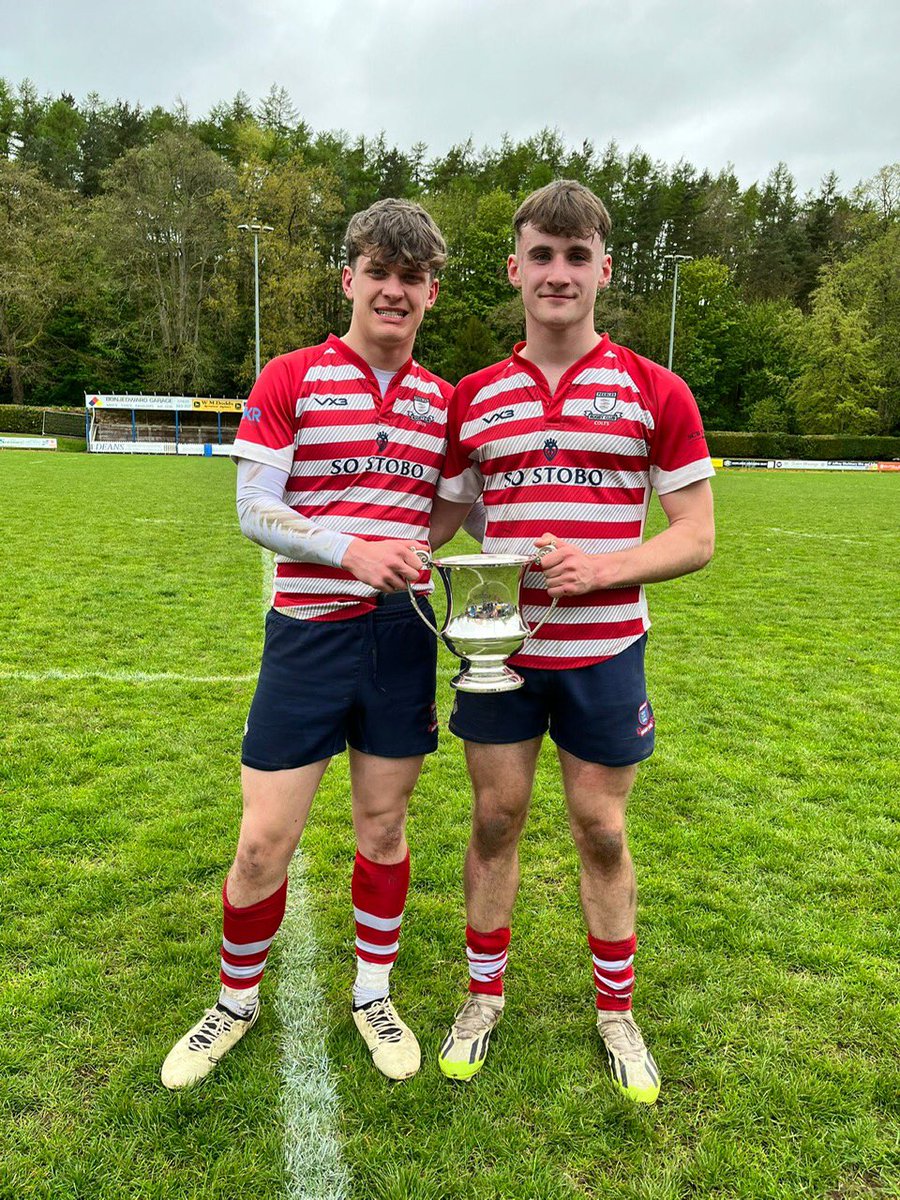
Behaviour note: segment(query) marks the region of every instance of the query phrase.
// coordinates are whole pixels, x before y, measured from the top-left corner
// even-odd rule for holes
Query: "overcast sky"
[[[716,172],[731,162],[743,184],[762,179],[783,159],[805,192],[833,168],[844,191],[900,156],[900,3],[894,0],[584,0],[204,0],[157,0],[132,6],[119,0],[0,0],[0,75],[15,85],[28,76],[42,93],[71,92],[79,102],[92,90],[105,99],[171,107],[180,96],[195,117],[243,89],[256,102],[274,84],[285,86],[301,116],[316,130],[343,129],[354,135],[380,132],[404,150],[423,140],[435,154],[471,136],[478,147],[497,144],[504,131],[518,139],[553,126],[574,146],[589,138],[599,150],[612,138],[625,150],[638,146],[669,165],[681,158]]]

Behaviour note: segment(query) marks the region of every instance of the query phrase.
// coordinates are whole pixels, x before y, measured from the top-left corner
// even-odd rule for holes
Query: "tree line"
[[[598,327],[656,361],[667,361],[674,255],[690,256],[680,267],[673,368],[690,383],[709,428],[807,433],[900,433],[900,162],[843,192],[833,172],[802,197],[787,164],[780,163],[763,182],[742,187],[730,165],[713,174],[682,160],[670,166],[612,142],[571,147],[554,129],[480,149],[467,140],[434,157],[423,143],[404,151],[387,140],[309,128],[280,87],[254,105],[243,92],[196,120],[182,107],[146,109],[120,100],[40,96],[29,80],[14,86],[0,78],[0,403],[80,404],[84,390],[246,396],[254,376],[253,244],[238,227],[255,218],[274,229],[260,238],[262,360],[345,329],[349,316],[339,283],[342,234],[350,214],[384,196],[402,196],[422,202],[442,227],[450,250],[438,304],[421,328],[416,356],[452,381],[504,355],[523,332],[523,307],[505,279],[512,213],[526,193],[558,177],[578,178],[604,199],[612,214],[613,285],[599,300]]]

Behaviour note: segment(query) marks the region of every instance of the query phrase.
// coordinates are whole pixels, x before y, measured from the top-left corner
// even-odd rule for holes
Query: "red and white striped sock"
[[[598,1010],[623,1012],[631,1010],[634,981],[634,969],[633,965],[637,942],[636,935],[617,941],[604,941],[589,934],[588,939],[593,959],[593,970],[594,982],[597,989],[596,1006]]]
[[[223,887],[223,934],[220,975],[223,991],[219,1001],[242,1016],[254,1007],[259,983],[263,975],[270,946],[284,917],[287,891],[287,877],[273,894],[250,906],[236,907],[229,902],[227,895],[227,879]]]
[[[401,862],[390,864],[375,863],[357,851],[351,882],[351,891],[356,931],[357,974],[353,989],[353,1000],[356,1007],[389,995],[389,976],[399,951],[399,935],[410,879],[410,858],[409,851]]]
[[[470,977],[469,992],[503,996],[503,978],[506,969],[511,932],[509,927],[502,928],[489,932],[480,932],[467,924],[466,929],[466,948]]]

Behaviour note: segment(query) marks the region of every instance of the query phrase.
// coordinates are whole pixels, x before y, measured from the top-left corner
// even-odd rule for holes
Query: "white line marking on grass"
[[[836,540],[848,543],[864,545],[870,544],[873,539],[869,538],[855,538],[837,534],[808,532],[774,527],[769,527],[766,531],[778,534],[792,536],[822,540]]]
[[[288,1181],[288,1196],[293,1200],[347,1200],[351,1179],[342,1158],[336,1133],[339,1111],[338,1093],[325,1045],[325,1030],[320,1019],[326,1005],[314,970],[318,949],[309,915],[309,896],[305,882],[305,865],[299,849],[291,863],[287,906],[279,946],[279,981],[276,996],[276,1010],[281,1023],[282,1067],[282,1100],[285,1123],[285,1159]]]
[[[26,682],[65,681],[86,681],[95,680],[101,682],[140,684],[171,683],[202,683],[207,684],[222,683],[251,682],[257,678],[257,674],[225,675],[197,675],[168,672],[153,673],[142,672],[75,671],[49,669],[39,672],[11,671],[0,671],[0,680],[12,680]]]
[[[275,1002],[281,1026],[282,1070],[282,1101],[285,1129],[284,1153],[290,1200],[346,1200],[350,1191],[350,1175],[342,1159],[336,1131],[339,1113],[338,1093],[325,1045],[325,1029],[320,1018],[326,1004],[314,970],[318,949],[309,913],[310,907],[302,852],[298,849],[291,863],[285,916],[278,941],[279,979]],[[265,613],[273,600],[274,555],[261,549],[263,573],[262,600]]]

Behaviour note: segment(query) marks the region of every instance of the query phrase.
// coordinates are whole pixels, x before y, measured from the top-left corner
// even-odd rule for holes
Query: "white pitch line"
[[[285,1129],[284,1153],[290,1200],[347,1200],[350,1193],[350,1176],[342,1157],[336,1131],[339,1115],[339,1100],[333,1072],[326,1050],[326,1032],[320,1016],[327,1007],[315,971],[318,948],[309,915],[309,896],[305,881],[305,864],[299,849],[290,866],[287,906],[280,939],[279,978],[275,1004],[281,1025],[282,1067],[282,1099]]]
[[[311,920],[304,859],[298,847],[290,866],[285,916],[278,941],[279,979],[274,1003],[281,1024],[282,1074],[282,1102],[285,1130],[284,1151],[289,1200],[347,1200],[350,1193],[350,1175],[342,1159],[336,1131],[339,1117],[338,1092],[325,1044],[326,1032],[321,1019],[326,1004],[315,971],[318,948]],[[264,613],[268,611],[273,598],[274,555],[262,549],[263,576],[262,597]]]
[[[768,532],[797,537],[819,540],[835,540],[853,544],[868,545],[874,539],[868,538],[855,538],[837,534],[810,532],[774,527],[769,527]]]
[[[228,675],[197,675],[168,672],[154,673],[142,672],[74,671],[49,669],[39,672],[13,671],[0,671],[0,680],[9,680],[27,682],[65,681],[69,682],[90,681],[135,684],[178,683],[201,683],[205,684],[251,682],[258,677],[254,674]]]

